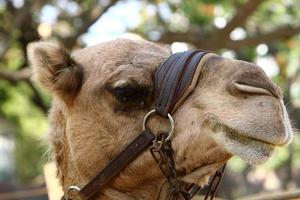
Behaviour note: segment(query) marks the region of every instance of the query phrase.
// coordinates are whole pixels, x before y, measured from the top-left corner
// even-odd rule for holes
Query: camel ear
[[[68,52],[62,45],[57,42],[51,41],[40,41],[29,44],[27,48],[28,58],[32,66],[34,78],[45,88],[51,92],[57,95],[61,96],[66,96],[75,95],[81,87],[82,79],[82,68],[73,60]]]

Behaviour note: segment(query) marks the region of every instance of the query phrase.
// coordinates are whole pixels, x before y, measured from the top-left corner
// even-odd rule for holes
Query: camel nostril
[[[253,65],[255,66],[248,67],[250,66],[245,66],[245,68],[241,68],[241,70],[234,72],[233,72],[231,81],[228,86],[228,88],[232,94],[237,95],[249,94],[266,95],[274,97],[278,99],[282,99],[282,95],[280,90],[264,72],[260,67]]]
[[[233,84],[235,89],[239,91],[239,92],[253,94],[263,95],[274,96],[274,94],[268,90],[264,88],[250,85],[242,83],[236,82],[234,83]]]

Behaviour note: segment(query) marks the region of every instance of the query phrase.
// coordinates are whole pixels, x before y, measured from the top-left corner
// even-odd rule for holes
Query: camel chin
[[[225,150],[230,153],[239,157],[246,162],[254,166],[264,164],[272,155],[276,146],[276,145],[269,143],[266,141],[261,140],[244,136],[245,134],[240,133],[229,128],[225,125],[218,124],[219,128],[218,130],[214,129],[213,132],[213,137],[216,142],[222,145]]]
[[[248,163],[252,165],[260,165],[266,162],[272,155],[274,151],[275,147],[275,145],[262,141],[251,138],[243,137],[238,137],[232,136],[232,133],[221,133],[223,136],[224,144],[224,148],[230,153],[239,157]]]

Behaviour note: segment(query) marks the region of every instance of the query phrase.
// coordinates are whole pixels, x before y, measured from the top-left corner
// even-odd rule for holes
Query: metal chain
[[[179,180],[177,175],[174,158],[174,153],[171,144],[171,140],[166,140],[166,133],[162,133],[157,135],[153,143],[152,147],[150,147],[150,151],[153,157],[160,168],[165,177],[166,177],[172,188],[172,192],[173,196],[176,200],[180,198],[187,200],[191,199],[191,197],[189,193],[185,190],[185,184]]]
[[[194,195],[199,192],[200,188],[198,186],[197,191],[188,192],[185,187],[186,184],[178,179],[174,158],[174,153],[171,145],[171,141],[166,139],[166,133],[161,133],[156,136],[152,146],[150,147],[150,151],[154,159],[162,172],[167,179],[171,186],[172,190],[173,198],[177,200],[178,199],[190,200]],[[210,196],[210,200],[213,200],[222,179],[225,170],[226,164],[224,164],[223,167],[217,170],[209,186],[209,189],[206,194],[204,200],[207,200]]]
[[[210,198],[210,200],[214,200],[213,199],[217,191],[221,181],[223,177],[226,166],[226,162],[221,168],[216,171],[214,176],[210,184],[209,183],[209,188],[205,196],[204,200],[208,200],[209,196]]]

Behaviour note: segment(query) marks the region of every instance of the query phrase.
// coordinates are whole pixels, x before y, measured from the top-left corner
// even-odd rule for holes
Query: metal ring
[[[67,199],[69,199],[69,193],[73,190],[77,191],[78,193],[81,189],[77,186],[72,185],[72,186],[69,187],[67,191]]]
[[[174,129],[174,121],[171,115],[171,114],[168,113],[167,115],[171,126],[171,130],[170,128],[169,134],[166,139],[166,141],[170,140],[173,136],[175,127]],[[144,116],[143,123],[143,131],[146,130],[146,125],[149,117],[157,112],[156,111],[155,109],[154,109],[150,111]]]

